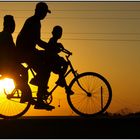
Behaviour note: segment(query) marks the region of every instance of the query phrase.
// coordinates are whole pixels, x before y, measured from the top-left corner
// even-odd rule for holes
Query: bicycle
[[[70,62],[69,57],[73,54],[66,50],[66,49],[62,51],[67,54],[65,56],[69,67],[64,77],[66,78],[70,73],[72,73],[74,78],[70,81],[69,87],[74,93],[73,95],[67,94],[67,100],[69,105],[74,112],[78,115],[86,117],[92,117],[103,113],[106,111],[110,104],[112,99],[112,90],[110,85],[108,81],[101,75],[97,73],[93,72],[86,72],[79,74],[77,72],[72,65],[71,60]],[[22,95],[22,90],[16,87],[15,87],[13,91],[9,94],[4,89],[2,94],[0,94],[0,117],[7,119],[15,118],[19,118],[20,117],[26,113],[30,107],[32,105],[30,101],[26,103],[20,103],[21,93]],[[53,98],[52,94],[58,86],[57,84],[56,84],[49,93],[48,95],[44,95],[44,100],[46,104],[50,104],[52,102]],[[35,76],[35,74],[32,68],[28,66],[27,69],[31,71],[32,75]],[[38,97],[33,97],[34,101]]]

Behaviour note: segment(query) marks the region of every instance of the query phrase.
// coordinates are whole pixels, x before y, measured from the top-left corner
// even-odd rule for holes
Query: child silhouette
[[[64,50],[64,48],[62,44],[57,41],[61,38],[62,34],[62,27],[57,25],[57,26],[54,27],[52,32],[52,36],[49,41],[45,51],[46,51],[46,56],[47,62],[49,66],[54,73],[59,75],[59,79],[56,81],[56,85],[57,84],[62,87],[65,87],[67,95],[68,94],[73,94],[73,91],[70,90],[68,86],[64,77],[65,72],[66,73],[68,66],[67,62],[63,57],[59,56],[59,53]]]

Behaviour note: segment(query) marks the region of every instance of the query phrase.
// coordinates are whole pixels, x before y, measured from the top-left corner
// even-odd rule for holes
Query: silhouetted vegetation
[[[121,111],[119,112],[114,113],[108,112],[103,113],[105,114],[100,115],[100,117],[104,117],[112,119],[115,118],[125,118],[123,119],[128,118],[135,118],[140,119],[140,112],[131,112],[125,113]]]

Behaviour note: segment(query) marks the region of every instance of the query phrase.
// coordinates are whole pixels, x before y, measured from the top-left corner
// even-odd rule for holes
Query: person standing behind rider
[[[30,17],[25,21],[24,25],[19,34],[16,41],[16,46],[20,54],[22,63],[23,62],[25,62],[33,68],[36,72],[39,77],[39,80],[37,96],[37,103],[35,104],[35,108],[38,109],[47,109],[49,110],[54,109],[54,106],[48,105],[43,102],[43,98],[42,100],[44,94],[47,93],[47,87],[46,83],[48,82],[45,80],[49,78],[45,78],[50,76],[50,72],[48,68],[45,72],[43,62],[44,56],[43,52],[36,49],[36,45],[40,46],[42,48],[47,45],[47,43],[41,40],[40,35],[41,27],[41,23],[40,21],[44,19],[47,15],[47,13],[51,13],[52,12],[48,9],[48,5],[44,2],[38,2],[35,9],[35,14],[31,17]]]
[[[14,32],[15,28],[15,24],[14,17],[11,15],[5,15],[3,25],[4,27],[2,32],[0,32],[0,74],[7,77],[12,78],[13,78],[16,85],[15,86],[19,85],[21,89],[22,87],[22,93],[20,102],[24,102],[25,98],[29,100],[32,98],[30,88],[28,88],[28,74],[25,68],[21,65],[19,61],[17,52],[16,51],[16,47],[13,40],[12,33]],[[27,88],[28,90],[28,91],[26,90]]]

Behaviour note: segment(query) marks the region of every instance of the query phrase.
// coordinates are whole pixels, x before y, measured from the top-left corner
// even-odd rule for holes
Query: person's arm
[[[41,29],[41,25],[40,22],[39,22],[34,29],[36,32],[36,39],[37,41],[36,42],[38,46],[44,49],[48,46],[48,43],[42,40],[41,37],[41,31],[40,33]]]
[[[37,44],[38,46],[44,49],[46,49],[48,45],[48,43],[44,41],[39,38]]]

